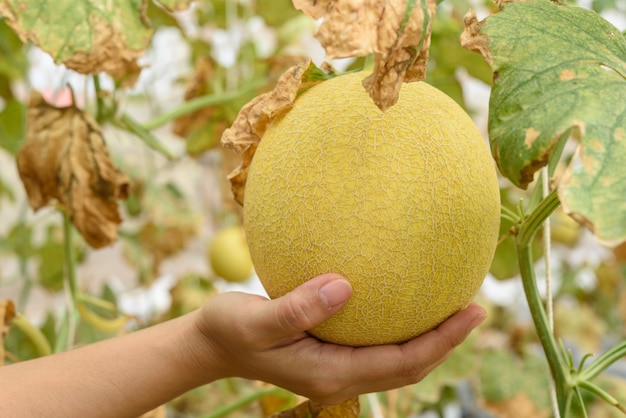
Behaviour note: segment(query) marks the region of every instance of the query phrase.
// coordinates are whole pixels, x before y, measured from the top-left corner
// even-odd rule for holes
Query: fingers
[[[336,274],[329,273],[313,278],[286,295],[264,304],[259,309],[256,325],[266,340],[279,342],[286,339],[292,341],[294,336],[310,329],[321,323],[340,310],[352,295],[352,288],[346,279]]]
[[[464,341],[473,329],[483,322],[487,315],[485,309],[476,303],[472,303],[465,309],[458,312],[433,330],[401,346],[405,360],[399,366],[398,375],[414,383],[420,380],[448,357],[455,348]]]
[[[207,339],[211,341],[218,358],[227,359],[221,363],[229,365],[222,375],[252,378],[273,383],[322,403],[334,404],[359,394],[383,391],[415,383],[422,379],[449,356],[453,349],[463,341],[486,317],[485,309],[473,303],[444,322],[439,327],[404,344],[355,348],[325,343],[310,337],[304,332],[316,326],[340,310],[352,295],[352,288],[344,277],[328,273],[312,279],[285,296],[269,301],[263,298],[240,294],[224,294],[206,306]],[[239,306],[236,310],[232,309],[235,304]]]
[[[438,353],[450,351],[464,341],[471,331],[481,323],[482,323],[487,316],[486,311],[478,304],[471,302],[467,308],[458,312],[449,318],[433,330],[413,340],[406,343],[403,347],[408,353],[419,352],[426,357],[429,353],[433,359]]]
[[[463,342],[472,330],[480,324],[486,317],[486,311],[477,304],[471,303],[467,308],[457,313],[445,321],[437,328],[401,345],[390,345],[358,348],[353,350],[351,354],[352,361],[349,367],[353,374],[350,378],[351,382],[344,382],[347,391],[342,394],[348,397],[358,394],[382,391],[415,383],[421,380],[448,357],[456,346]],[[342,375],[342,372],[337,371],[335,375]]]

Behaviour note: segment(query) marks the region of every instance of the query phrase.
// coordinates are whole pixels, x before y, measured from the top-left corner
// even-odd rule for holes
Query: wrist
[[[184,342],[180,344],[181,354],[184,364],[185,369],[194,380],[197,386],[204,385],[216,380],[229,377],[224,367],[227,362],[219,356],[219,352],[209,333],[205,328],[202,316],[202,308],[186,315],[189,319],[186,323],[184,334]]]

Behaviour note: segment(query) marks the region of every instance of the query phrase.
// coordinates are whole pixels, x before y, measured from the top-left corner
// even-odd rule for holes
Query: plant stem
[[[62,210],[63,218],[64,244],[64,248],[66,267],[66,275],[72,299],[73,303],[77,301],[75,268],[74,261],[74,254],[72,242],[72,225],[65,209]]]
[[[577,398],[579,403],[582,410],[583,416],[582,418],[588,418],[586,407],[581,391],[579,387],[575,387],[573,390]]]
[[[23,286],[19,294],[17,305],[17,311],[24,311],[29,298],[33,283],[30,273],[28,271],[28,260],[29,256],[25,250],[24,252],[24,247],[30,248],[31,234],[20,234],[19,239],[20,241],[19,250],[17,254],[19,258],[19,268],[20,274],[23,279]],[[23,202],[18,221],[18,224],[26,225],[26,215],[28,212],[29,205],[27,200]]]
[[[547,316],[537,287],[535,275],[533,268],[532,253],[530,245],[520,246],[518,242],[518,258],[523,285],[531,314],[541,343],[548,360],[552,374],[555,380],[556,391],[559,398],[563,395],[568,373],[566,372],[565,363],[558,349],[558,346],[550,329]]]
[[[64,207],[61,211],[63,216],[64,247],[66,270],[66,288],[69,289],[68,305],[67,310],[68,318],[67,349],[71,348],[74,342],[76,331],[76,315],[77,297],[76,284],[75,261],[72,236],[72,225],[66,210]]]
[[[98,74],[93,74],[92,78],[94,86],[96,99],[96,120],[99,124],[103,122],[105,110],[104,107],[104,102],[101,95],[101,90],[100,79]]]
[[[520,229],[518,236],[518,245],[525,246],[531,243],[533,238],[547,217],[559,207],[560,203],[556,190],[556,189],[550,193],[524,221]]]
[[[622,412],[622,413],[626,414],[626,408],[619,403],[616,399],[596,385],[588,381],[582,381],[577,382],[578,386],[587,390],[593,393],[599,397],[612,406],[616,408]]]
[[[28,339],[34,346],[38,356],[41,357],[51,354],[52,350],[49,342],[41,330],[32,324],[22,315],[18,314],[12,321],[12,326],[14,326],[24,333]]]
[[[550,217],[548,216],[543,224],[542,236],[545,267],[546,282],[546,286],[545,290],[546,294],[545,298],[546,302],[547,316],[550,332],[554,334],[554,324],[553,301],[551,266],[551,232]],[[544,166],[541,170],[541,183],[542,199],[546,198],[550,191],[548,166]],[[558,400],[555,388],[555,381],[551,375],[550,382],[550,396],[555,418],[560,418],[560,414],[558,406]]]
[[[507,219],[509,219],[515,224],[520,221],[518,214],[513,210],[503,205],[501,207],[501,211],[503,216],[506,215]]]
[[[193,112],[207,106],[221,104],[238,98],[248,94],[266,85],[267,80],[258,80],[247,85],[237,90],[228,93],[212,94],[195,98],[186,102],[172,111],[161,115],[147,122],[143,123],[143,129],[150,131],[164,125],[177,118]]]
[[[551,238],[550,234],[551,232],[550,217],[548,216],[543,224],[543,237],[542,237],[544,248],[544,255],[546,278],[546,305],[548,318],[550,329],[553,333],[554,329],[554,323],[552,286],[551,267]],[[544,166],[542,169],[542,192],[544,200],[549,195],[549,183],[548,168]]]
[[[547,317],[537,285],[534,270],[532,251],[532,240],[543,223],[560,204],[556,191],[552,191],[526,219],[523,223],[517,236],[517,250],[521,276],[526,297],[539,339],[546,355],[555,384],[556,395],[559,400],[559,410],[563,414],[565,405],[564,401],[569,381],[569,369],[559,350],[559,347],[553,334]]]
[[[119,119],[113,119],[112,122],[116,125],[123,129],[130,131],[138,137],[148,146],[163,155],[170,161],[176,159],[176,156],[155,138],[150,131],[136,121],[129,115],[124,113],[120,117]]]
[[[600,356],[581,372],[580,377],[581,380],[588,381],[592,379],[603,371],[615,362],[626,357],[626,341],[622,341],[621,343],[606,352]]]
[[[19,268],[20,274],[23,278],[23,286],[19,294],[17,305],[18,312],[24,310],[27,304],[29,298],[30,292],[32,288],[33,282],[28,272],[27,259],[23,254],[19,254]]]

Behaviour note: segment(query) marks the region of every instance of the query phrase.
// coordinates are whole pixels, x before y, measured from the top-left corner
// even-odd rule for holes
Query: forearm
[[[202,346],[195,328],[193,314],[122,336],[55,355],[8,366],[0,367],[0,415],[15,418],[40,416],[69,418],[74,417],[88,418],[95,417],[135,417],[187,391],[217,378],[211,375],[210,368],[198,368],[190,356],[193,350]],[[211,357],[205,359],[207,364],[211,363]]]

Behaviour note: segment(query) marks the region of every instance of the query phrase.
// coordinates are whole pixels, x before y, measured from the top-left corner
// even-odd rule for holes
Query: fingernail
[[[330,308],[343,304],[350,298],[352,291],[350,283],[346,280],[342,278],[337,278],[323,285],[319,290],[319,298],[323,304]]]

